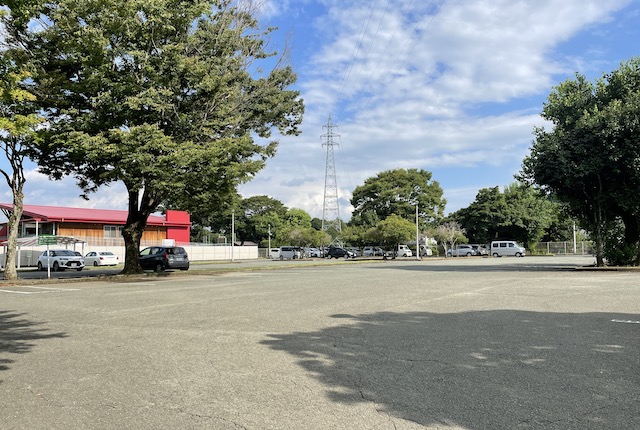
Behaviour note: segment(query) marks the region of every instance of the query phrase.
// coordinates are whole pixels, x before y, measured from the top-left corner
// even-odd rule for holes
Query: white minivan
[[[277,257],[281,260],[286,259],[300,259],[302,256],[301,249],[297,247],[289,246],[282,246],[279,250],[279,257]]]
[[[400,257],[412,257],[413,254],[411,250],[407,245],[402,245],[402,244],[398,246],[397,256]]]
[[[491,241],[491,247],[490,252],[493,257],[510,256],[523,257],[526,255],[524,247],[520,246],[517,242],[505,240],[506,241]]]

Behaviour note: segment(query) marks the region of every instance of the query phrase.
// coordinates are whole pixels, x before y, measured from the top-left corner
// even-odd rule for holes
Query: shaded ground
[[[382,412],[423,425],[452,425],[472,429],[541,428],[568,429],[606,428],[611,429],[640,429],[640,352],[639,345],[640,325],[612,322],[631,320],[638,316],[602,313],[561,314],[501,310],[450,314],[385,312],[359,315],[332,315],[345,324],[317,331],[270,335],[264,344],[293,355],[306,371],[329,388],[329,397],[334,401],[344,403],[372,402]]]

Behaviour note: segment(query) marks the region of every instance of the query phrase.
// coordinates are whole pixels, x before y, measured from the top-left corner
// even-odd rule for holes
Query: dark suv
[[[355,256],[353,253],[343,248],[337,247],[335,247],[331,246],[325,255],[330,259],[333,258],[338,258],[343,257],[347,258],[351,257],[354,258]]]
[[[174,247],[152,246],[144,249],[139,253],[140,264],[143,269],[151,269],[157,272],[161,272],[167,269],[172,269],[189,270],[189,261],[188,256],[184,248],[180,247]]]

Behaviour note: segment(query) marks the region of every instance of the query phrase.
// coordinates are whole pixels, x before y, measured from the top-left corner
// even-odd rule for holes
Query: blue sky
[[[367,178],[385,170],[400,168],[428,169],[444,190],[448,213],[471,204],[480,188],[509,185],[527,154],[535,125],[545,125],[539,116],[543,104],[552,87],[580,72],[593,80],[618,67],[620,63],[638,55],[640,35],[640,0],[491,0],[260,0],[253,2],[261,23],[278,27],[270,42],[273,48],[281,51],[287,42],[290,63],[298,74],[297,87],[307,107],[300,137],[280,137],[279,152],[253,181],[240,187],[244,197],[265,194],[282,201],[285,205],[304,209],[316,218],[322,216],[326,152],[321,137],[330,114],[340,136],[335,156],[341,218],[349,219],[351,192]],[[120,184],[101,190],[88,201],[80,199],[72,179],[53,182],[31,170],[26,187],[25,203],[126,209],[126,196]],[[3,188],[3,201],[10,201],[10,194]]]

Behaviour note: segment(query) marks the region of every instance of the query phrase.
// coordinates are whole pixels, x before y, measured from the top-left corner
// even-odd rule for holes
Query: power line
[[[420,41],[446,1],[442,0],[436,4],[436,0],[431,0],[425,11],[414,24],[410,33],[411,35],[405,42],[400,50],[394,58],[388,65],[385,70],[381,73],[379,67],[382,62],[387,58],[386,54],[397,33],[402,26],[402,22],[398,23],[391,37],[388,39],[384,49],[380,54],[375,66],[371,68],[371,72],[368,79],[364,82],[372,82],[375,74],[386,74],[390,75],[390,79],[382,84],[380,89],[374,93],[378,94],[373,100],[378,100],[384,93],[384,89],[390,85],[396,79],[397,75],[392,73],[393,70],[410,46],[412,51],[416,44]],[[340,100],[343,94],[346,81],[346,77],[338,94],[336,100]],[[412,0],[403,11],[402,16],[406,15],[412,7],[414,0]],[[429,20],[419,32],[417,32],[419,26],[427,16],[431,16]],[[338,117],[345,109],[340,105],[341,107],[337,109],[336,113]],[[379,30],[376,31],[371,47],[374,45]],[[412,36],[417,33],[417,37]],[[353,66],[354,58],[351,67]]]
[[[338,99],[340,98],[344,89],[346,83],[349,77],[358,55],[363,41],[373,14],[377,0],[371,0],[369,6],[369,14],[364,27],[363,28],[358,44],[354,47],[354,51],[351,53],[352,60],[346,73],[342,81],[340,89],[338,92]],[[375,4],[372,5],[375,1]]]

